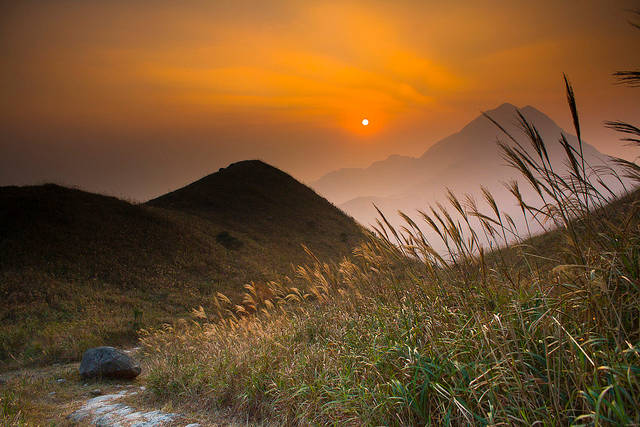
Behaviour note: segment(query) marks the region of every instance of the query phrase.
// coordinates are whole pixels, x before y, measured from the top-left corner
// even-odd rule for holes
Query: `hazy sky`
[[[640,90],[613,85],[612,71],[640,67],[640,32],[627,24],[630,9],[640,6],[637,1],[339,1],[155,1],[3,1],[0,12],[0,185],[38,183],[50,181],[142,200],[176,188],[239,159],[260,158],[308,182],[337,167],[363,166],[392,154],[419,155],[440,138],[456,131],[483,110],[491,109],[504,102],[537,107],[568,129],[571,124],[563,90],[562,73],[566,72],[574,84],[587,140],[605,153],[630,156],[630,150],[622,150],[615,134],[601,127],[606,119],[638,120]],[[359,124],[365,116],[371,122],[367,128]]]

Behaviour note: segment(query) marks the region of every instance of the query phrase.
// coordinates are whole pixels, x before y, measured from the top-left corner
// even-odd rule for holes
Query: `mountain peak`
[[[288,174],[260,160],[248,160],[231,164],[184,187],[147,202],[151,206],[181,211],[226,224],[244,223],[259,228],[281,229],[283,233],[296,229],[306,233],[305,224],[310,221],[314,222],[319,228],[322,223],[329,229],[340,223],[347,224],[355,230],[355,223],[326,200]]]
[[[504,102],[506,103],[503,103],[497,107],[487,112],[511,112],[514,110],[518,109],[518,107],[508,102]]]
[[[486,133],[489,128],[492,133],[496,128],[484,115],[488,116],[493,120],[503,125],[507,125],[515,123],[517,119],[517,111],[519,111],[518,107],[510,103],[506,102],[493,109],[484,111],[474,119],[468,123],[461,129],[461,133],[473,134]],[[431,149],[441,144],[443,142],[441,141],[433,145]],[[448,140],[446,137],[444,141]],[[493,138],[490,138],[493,142]]]
[[[516,112],[520,110],[518,107],[510,103],[506,102],[491,110],[485,111],[483,113],[478,119],[482,119],[484,114],[499,122],[503,120],[512,120],[516,116]]]
[[[252,160],[245,160],[232,163],[225,168],[221,168],[220,171],[230,169],[270,169],[277,170],[276,168],[258,159],[254,159]]]
[[[282,188],[295,189],[306,193],[306,187],[284,172],[260,160],[246,160],[233,163],[186,186],[148,202],[152,205],[177,208],[199,208],[206,207],[220,209],[233,205],[239,208],[237,200],[251,198],[255,200],[277,199],[282,194]]]
[[[557,124],[547,115],[538,109],[530,105],[527,105],[521,108],[509,103],[504,103],[492,110],[486,111],[485,114],[510,131],[520,128],[520,120],[517,113],[519,112],[529,122],[535,126],[540,130],[544,129],[548,136],[555,138],[562,131]],[[489,122],[482,116],[480,116],[466,126],[465,129],[468,127],[476,131],[479,127],[489,125]]]

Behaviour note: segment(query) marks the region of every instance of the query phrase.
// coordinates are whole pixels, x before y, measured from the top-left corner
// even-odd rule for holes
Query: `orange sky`
[[[1,94],[0,185],[53,181],[140,200],[174,189],[234,161],[259,157],[308,182],[339,167],[363,166],[392,154],[420,155],[438,139],[456,131],[479,113],[507,101],[520,106],[533,105],[567,128],[571,127],[562,87],[562,72],[566,72],[574,83],[588,141],[606,153],[630,156],[600,124],[609,118],[635,121],[640,111],[637,90],[613,86],[612,71],[640,66],[640,32],[625,23],[637,2],[479,1],[242,1],[89,1],[21,2],[0,5]],[[359,123],[366,116],[372,124],[365,128]]]

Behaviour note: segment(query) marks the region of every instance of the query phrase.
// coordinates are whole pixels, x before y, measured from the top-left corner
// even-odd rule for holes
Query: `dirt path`
[[[0,374],[0,426],[19,425],[60,425],[64,426],[79,425],[93,425],[118,427],[185,426],[195,427],[201,425],[194,419],[165,407],[155,407],[144,397],[148,395],[145,386],[145,368],[143,364],[143,375],[132,381],[98,380],[82,380],[78,373],[78,363],[69,363],[7,372]],[[129,351],[135,357],[136,348]]]
[[[155,426],[184,425],[190,427],[200,426],[200,423],[179,422],[185,418],[182,414],[164,412],[160,410],[156,410],[146,411],[137,409],[123,402],[126,401],[144,391],[144,387],[128,387],[116,393],[101,395],[97,396],[86,401],[82,406],[67,417],[69,421],[77,423],[85,423],[102,426],[121,426],[125,427],[134,426]]]

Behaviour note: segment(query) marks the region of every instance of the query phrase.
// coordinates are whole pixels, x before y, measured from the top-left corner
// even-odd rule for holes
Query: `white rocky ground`
[[[145,427],[175,425],[181,425],[179,421],[182,415],[174,413],[166,413],[158,410],[146,412],[138,410],[125,404],[120,401],[124,398],[136,395],[140,389],[144,390],[144,386],[139,389],[128,389],[112,394],[107,394],[90,399],[79,409],[69,415],[68,419],[73,422],[88,424],[104,427]],[[187,427],[194,427],[199,426],[199,424],[186,424]]]

